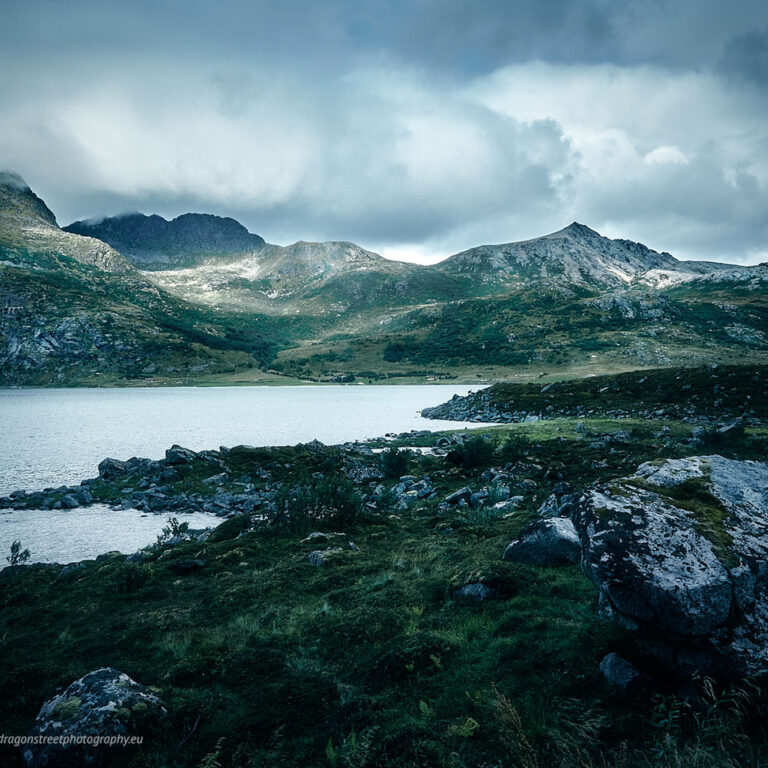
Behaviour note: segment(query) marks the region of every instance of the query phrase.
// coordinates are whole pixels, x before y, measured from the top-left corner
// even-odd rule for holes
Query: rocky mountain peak
[[[488,285],[531,285],[539,283],[579,284],[598,287],[627,286],[650,270],[677,270],[679,262],[669,254],[656,252],[642,244],[626,240],[615,240],[605,237],[588,226],[574,221],[565,228],[538,238],[505,244],[480,246],[452,256],[439,266],[447,271],[464,274],[473,274]]]
[[[77,221],[64,228],[67,231],[100,239],[116,248],[137,266],[149,268],[168,267],[187,267],[224,257],[256,251],[265,245],[264,238],[252,233],[235,219],[208,214],[185,213],[169,221],[158,215],[149,215],[133,212],[100,219]]]
[[[66,261],[71,260],[112,272],[130,271],[130,265],[110,245],[91,237],[81,237],[59,229],[55,216],[42,199],[36,195],[20,175],[11,171],[0,171],[0,260],[20,265],[60,269],[66,266]]]
[[[586,238],[591,239],[604,237],[596,231],[588,226],[575,221],[566,227],[549,235],[549,237],[555,237],[564,236],[576,239],[581,239]]]
[[[5,170],[0,170],[0,214],[4,216],[22,220],[26,219],[30,224],[35,220],[39,222],[54,226],[58,226],[54,214],[47,206],[30,188],[24,179],[16,172]]]

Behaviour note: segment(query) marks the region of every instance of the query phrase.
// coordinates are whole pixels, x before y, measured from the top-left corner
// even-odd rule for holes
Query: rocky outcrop
[[[577,499],[573,519],[582,544],[582,570],[598,586],[600,611],[636,632],[649,650],[681,671],[730,676],[768,673],[768,465],[752,461],[736,461],[716,455],[642,464],[634,475],[607,486],[589,489]]]
[[[167,713],[161,700],[146,688],[133,680],[126,674],[112,668],[102,668],[89,673],[73,683],[62,692],[45,703],[37,716],[32,736],[44,741],[48,737],[58,737],[58,743],[42,743],[23,748],[23,761],[27,768],[78,768],[103,765],[110,753],[118,748],[124,750],[138,743],[135,738],[143,736],[142,725],[165,717]]]
[[[314,550],[310,552],[308,558],[311,565],[318,567],[324,566],[336,559],[346,551],[340,547],[332,547],[324,550]]]

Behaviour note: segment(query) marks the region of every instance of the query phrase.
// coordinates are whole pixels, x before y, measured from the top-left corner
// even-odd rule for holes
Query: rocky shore
[[[133,509],[156,514],[203,512],[223,517],[262,512],[276,513],[276,499],[291,484],[275,478],[275,472],[260,466],[253,472],[237,473],[234,465],[241,464],[244,456],[256,453],[269,459],[271,454],[278,456],[280,449],[241,446],[196,452],[175,444],[160,460],[134,457],[124,461],[106,457],[98,466],[98,476],[82,480],[78,485],[48,488],[38,491],[18,490],[0,498],[0,509],[74,509],[95,504],[107,504],[116,509]],[[362,500],[374,507],[385,488],[379,482],[384,476],[376,463],[376,455],[385,448],[371,448],[371,444],[384,445],[392,441],[419,440],[432,434],[426,430],[392,434],[364,443],[346,443],[331,448],[341,457],[345,476],[355,485],[371,485],[371,493]],[[404,475],[389,491],[396,507],[403,510],[411,501],[434,497],[434,489],[429,479]],[[446,455],[452,446],[463,441],[463,434],[438,439],[434,447],[421,449],[435,455]],[[264,462],[282,474],[290,475],[290,464],[276,459]],[[310,453],[321,454],[328,448],[317,440],[300,447]],[[314,473],[313,480],[323,480],[323,473]]]

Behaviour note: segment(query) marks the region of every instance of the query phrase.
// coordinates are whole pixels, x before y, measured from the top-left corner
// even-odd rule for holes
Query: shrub
[[[127,562],[121,564],[113,573],[109,581],[112,588],[118,594],[130,593],[135,591],[144,586],[153,574],[152,566],[136,563]]]
[[[26,563],[29,559],[31,555],[28,549],[21,550],[21,542],[17,540],[12,542],[10,554],[6,559],[12,569],[12,573],[15,573],[18,567]]]
[[[398,362],[407,356],[408,349],[402,344],[398,342],[388,343],[383,352],[383,359],[388,362]]]
[[[326,522],[341,526],[348,526],[357,519],[362,509],[362,499],[351,481],[345,478],[333,481],[321,480],[311,484],[298,484],[292,487],[284,486],[280,488],[271,510],[266,510],[266,523],[273,528],[302,532],[318,523]]]
[[[498,449],[499,458],[506,462],[515,462],[524,459],[530,451],[532,446],[529,440],[523,436],[512,434]]]
[[[462,443],[458,445],[449,452],[446,457],[448,461],[458,466],[473,467],[485,465],[490,463],[494,454],[494,444],[489,440],[480,436],[475,436],[467,439]]]
[[[172,539],[178,537],[183,538],[188,535],[189,523],[185,522],[181,523],[176,517],[169,517],[167,520],[167,525],[163,527],[161,534],[157,537],[157,543],[162,544],[166,543]]]
[[[408,473],[413,456],[412,451],[405,449],[392,448],[383,451],[379,456],[379,466],[386,478],[398,478]]]

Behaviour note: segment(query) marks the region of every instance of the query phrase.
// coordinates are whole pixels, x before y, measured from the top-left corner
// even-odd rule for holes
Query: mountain
[[[543,237],[516,243],[478,246],[430,267],[392,261],[349,242],[299,242],[286,246],[268,244],[232,219],[189,213],[172,220],[135,214],[92,222],[77,222],[62,232],[49,208],[16,176],[5,174],[0,191],[0,381],[6,383],[76,383],[154,379],[162,381],[253,381],[258,365],[282,375],[318,380],[460,378],[467,380],[574,376],[658,366],[768,362],[768,268],[682,261],[633,241],[607,238],[578,222]]]
[[[66,232],[100,239],[120,252],[135,266],[146,269],[192,266],[224,259],[235,254],[240,255],[257,251],[265,245],[264,239],[258,235],[250,233],[243,225],[231,218],[206,214],[186,213],[169,221],[158,215],[147,216],[140,213],[130,213],[119,216],[94,220],[77,221],[63,228]]]
[[[172,269],[154,271],[147,276],[160,287],[182,297],[216,307],[280,314],[299,314],[319,317],[371,312],[384,307],[412,306],[427,301],[461,299],[470,288],[464,278],[447,275],[437,270],[389,260],[349,242],[298,242],[288,246],[266,245],[257,252],[234,257],[226,263],[208,264],[182,270]]]
[[[0,383],[5,385],[111,383],[156,378],[181,382],[223,372],[247,371],[270,360],[276,345],[263,334],[279,339],[279,332],[266,320],[251,316],[245,328],[238,319],[211,312],[162,291],[131,266],[121,254],[103,241],[60,230],[50,209],[17,174],[0,174]]]
[[[110,272],[124,272],[130,270],[130,265],[120,254],[107,244],[91,237],[80,237],[63,231],[58,227],[55,216],[43,201],[35,194],[18,174],[0,171],[0,260],[17,265],[49,267],[71,262],[95,266]]]
[[[454,255],[437,265],[441,270],[450,274],[469,275],[480,282],[495,288],[519,286],[544,281],[570,285],[588,285],[600,287],[625,287],[645,279],[648,283],[665,282],[674,282],[725,269],[726,265],[704,262],[680,262],[667,252],[659,253],[639,243],[622,239],[609,239],[583,224],[574,222],[563,229],[539,238],[499,245],[483,245]]]

